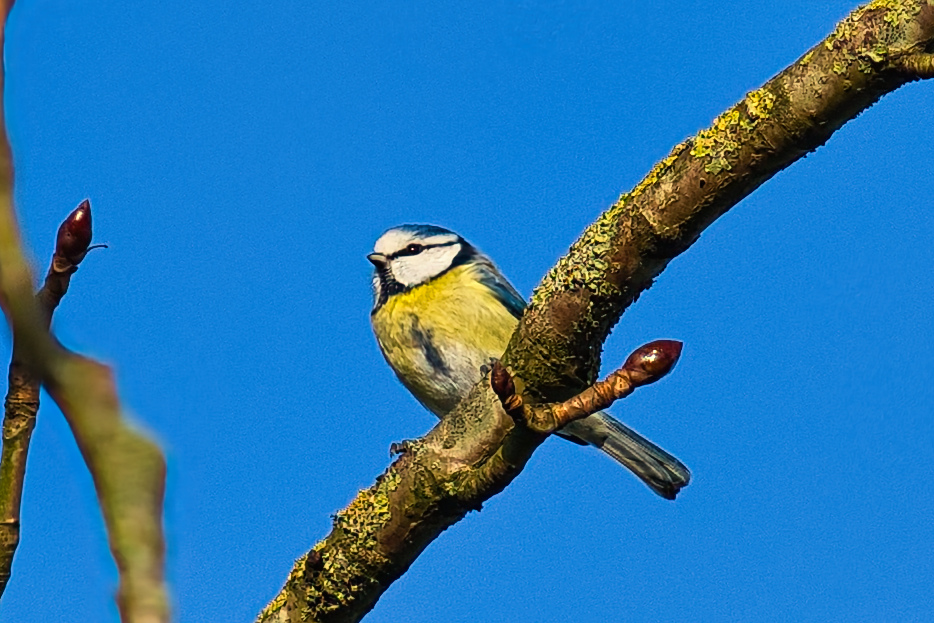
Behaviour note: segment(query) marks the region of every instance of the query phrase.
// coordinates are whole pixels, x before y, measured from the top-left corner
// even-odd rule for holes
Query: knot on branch
[[[577,420],[582,419],[606,409],[616,401],[629,395],[638,387],[654,383],[668,374],[680,358],[683,346],[681,342],[673,340],[656,340],[640,347],[631,353],[621,368],[567,401],[546,405],[528,406],[516,391],[515,384],[510,373],[500,361],[495,361],[491,371],[490,382],[504,409],[517,426],[523,426],[539,434],[548,435]]]
[[[934,78],[934,54],[926,53],[914,53],[899,57],[893,60],[892,64],[896,70],[908,76],[913,79],[927,79]]]
[[[307,582],[309,580],[324,567],[324,562],[321,554],[317,549],[313,549],[304,557],[303,566],[303,574]]]

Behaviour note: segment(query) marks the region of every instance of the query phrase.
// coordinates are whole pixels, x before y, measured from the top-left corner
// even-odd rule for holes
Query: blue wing
[[[519,319],[522,315],[526,304],[522,297],[500,272],[496,268],[489,260],[482,263],[484,269],[480,278],[480,282],[487,286],[494,293],[496,297],[509,311],[515,318]]]

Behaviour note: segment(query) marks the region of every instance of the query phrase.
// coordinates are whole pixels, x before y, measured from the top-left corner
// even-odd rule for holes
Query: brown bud
[[[503,403],[511,397],[515,395],[515,386],[511,376],[499,360],[495,360],[493,364],[491,372],[491,387]]]
[[[521,396],[517,395],[515,384],[511,375],[498,359],[493,362],[490,379],[492,389],[497,394],[504,409],[508,415],[517,421],[524,421],[525,416],[523,410],[523,401]]]
[[[65,220],[61,225],[57,234],[55,254],[64,258],[74,265],[79,264],[85,257],[92,238],[92,229],[91,208],[89,200],[85,199]]]
[[[635,385],[645,385],[655,382],[669,373],[679,359],[683,346],[683,342],[672,340],[657,340],[642,346],[634,351],[627,359],[623,368],[629,372]]]

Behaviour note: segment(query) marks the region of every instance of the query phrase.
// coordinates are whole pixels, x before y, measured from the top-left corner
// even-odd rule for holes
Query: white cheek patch
[[[449,269],[455,259],[461,250],[461,243],[427,248],[417,255],[396,257],[390,264],[393,276],[402,286],[411,287],[423,283],[439,275]]]

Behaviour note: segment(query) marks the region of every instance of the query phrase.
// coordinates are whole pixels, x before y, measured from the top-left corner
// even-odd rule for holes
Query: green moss
[[[824,42],[825,49],[839,53],[840,57],[833,62],[832,71],[838,75],[846,75],[856,64],[856,69],[862,73],[867,74],[872,72],[872,64],[884,62],[892,51],[891,46],[903,38],[905,28],[922,9],[919,3],[910,4],[899,0],[874,0],[856,10],[838,24],[834,31]],[[859,31],[858,26],[862,20],[867,19],[872,14],[880,14],[882,19],[882,27],[877,26],[874,30],[879,39],[874,42],[866,42],[866,47],[854,50],[850,49],[855,34]]]
[[[700,132],[694,139],[690,154],[695,157],[708,159],[704,168],[707,173],[715,175],[732,169],[731,159],[732,154],[739,150],[739,146],[744,142],[744,134],[756,128],[761,121],[770,117],[775,104],[775,95],[764,87],[748,93],[741,103],[717,117],[711,127]]]
[[[314,582],[304,584],[307,608],[303,618],[311,612],[326,613],[335,610],[350,601],[365,587],[376,581],[371,575],[372,571],[385,564],[385,558],[379,551],[377,534],[391,517],[390,496],[399,486],[401,477],[395,469],[389,468],[373,487],[360,491],[350,504],[334,516],[334,529],[328,540],[317,544],[314,549],[322,554],[321,570],[314,574]],[[327,547],[332,541],[339,541],[341,546]]]
[[[599,296],[612,296],[618,294],[618,290],[607,282],[604,275],[607,265],[607,259],[612,251],[612,241],[618,222],[629,204],[628,195],[624,195],[591,225],[572,246],[568,254],[559,260],[532,295],[532,306],[541,306],[546,298],[559,291],[570,291],[585,288]],[[577,258],[573,262],[569,257]]]

